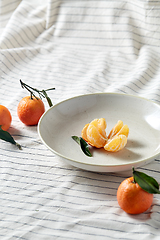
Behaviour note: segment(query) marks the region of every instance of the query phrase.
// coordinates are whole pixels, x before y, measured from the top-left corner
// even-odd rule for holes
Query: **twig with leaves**
[[[54,88],[52,88],[44,90],[39,90],[36,88],[34,88],[28,85],[20,80],[21,86],[29,91],[31,95],[31,100],[33,97],[33,95],[36,99],[38,97],[33,93],[36,92],[38,93],[40,98],[43,99],[41,98],[46,98],[47,101],[50,107],[53,106],[51,99],[48,97],[47,92],[47,91],[54,90],[56,89]]]

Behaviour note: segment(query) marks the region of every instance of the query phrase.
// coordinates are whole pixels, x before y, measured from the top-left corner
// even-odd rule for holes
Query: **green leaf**
[[[78,136],[72,136],[72,137],[80,146],[80,140]]]
[[[148,175],[142,172],[136,171],[135,171],[133,167],[133,173],[134,181],[138,183],[141,188],[149,193],[154,194],[160,194],[159,187],[159,185],[157,181],[152,177],[151,177]]]
[[[92,157],[92,155],[89,149],[89,145],[88,144],[84,139],[80,137],[79,140],[80,138],[80,145],[82,150],[87,156]]]
[[[17,143],[16,143],[14,139],[9,132],[5,131],[1,128],[1,125],[0,127],[0,139],[1,139],[5,141],[9,142],[15,145],[20,149],[21,149],[21,146]]]
[[[82,150],[87,156],[92,157],[92,155],[89,149],[89,145],[88,144],[83,138],[75,136],[72,136],[72,139],[76,141],[81,147]]]
[[[52,107],[53,105],[51,100],[48,96],[46,92],[47,90],[42,90],[42,92],[47,100],[47,101],[49,105],[49,107]],[[47,89],[50,90],[56,89],[54,88],[52,89]]]

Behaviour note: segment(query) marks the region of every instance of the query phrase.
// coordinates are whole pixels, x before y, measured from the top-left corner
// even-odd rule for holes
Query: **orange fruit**
[[[0,106],[0,125],[3,130],[6,131],[8,130],[11,124],[12,119],[10,111],[5,106],[1,105]]]
[[[119,186],[119,187],[117,191],[117,198],[119,206],[126,212],[130,214],[139,214],[144,212],[152,205],[153,199],[153,194],[147,192],[142,189],[138,184],[139,183],[135,183],[133,177],[132,177],[125,179]]]
[[[100,148],[104,146],[107,140],[105,129],[106,129],[106,122],[104,118],[99,118],[101,119],[95,119],[88,124],[86,124],[82,130],[81,134],[82,138],[86,141],[91,145],[97,148]]]
[[[40,118],[45,111],[45,109],[44,104],[40,98],[35,98],[34,95],[31,99],[31,96],[27,96],[23,98],[22,98],[18,105],[17,112],[19,119],[26,125],[37,125]]]
[[[126,146],[127,142],[127,137],[124,135],[123,134],[119,135],[117,137],[117,135],[108,140],[104,147],[105,150],[113,152],[116,152],[121,150]]]

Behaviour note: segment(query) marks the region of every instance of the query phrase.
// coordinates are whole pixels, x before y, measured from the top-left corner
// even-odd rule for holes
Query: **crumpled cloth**
[[[0,239],[7,240],[21,239],[25,240],[40,239],[81,240],[114,239],[143,239],[147,240],[154,239],[158,240],[160,233],[160,200],[159,195],[154,195],[154,200],[151,209],[141,215],[129,215],[119,208],[116,197],[116,191],[121,181],[131,176],[131,172],[108,173],[88,172],[69,165],[61,160],[44,146],[39,138],[36,127],[26,127],[17,117],[17,106],[22,97],[28,95],[27,90],[21,88],[19,79],[31,86],[40,89],[55,87],[57,89],[48,93],[54,104],[78,95],[101,92],[114,92],[141,96],[160,104],[160,1],[130,0],[123,1],[67,0],[30,1],[21,0],[1,0],[0,5],[0,104],[5,105],[10,111],[12,115],[12,124],[9,131],[18,143],[22,145],[21,151],[9,143],[0,140]],[[153,162],[138,169],[160,181],[160,157],[157,157]],[[44,99],[46,109],[50,108]]]

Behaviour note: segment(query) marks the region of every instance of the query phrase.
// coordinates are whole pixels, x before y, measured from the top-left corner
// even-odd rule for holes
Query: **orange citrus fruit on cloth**
[[[2,130],[7,131],[9,128],[11,124],[12,118],[10,111],[5,106],[1,105],[0,106],[0,125],[2,129]]]
[[[43,102],[40,98],[36,98],[33,96],[27,96],[23,98],[22,98],[18,105],[17,112],[19,118],[24,124],[29,126],[33,125],[37,125],[40,118],[45,111],[44,103]]]
[[[152,205],[153,199],[153,194],[147,192],[141,188],[138,184],[139,183],[135,183],[133,177],[132,177],[125,179],[119,186],[119,187],[117,191],[117,198],[119,206],[126,212],[130,214],[139,214],[144,212]]]

